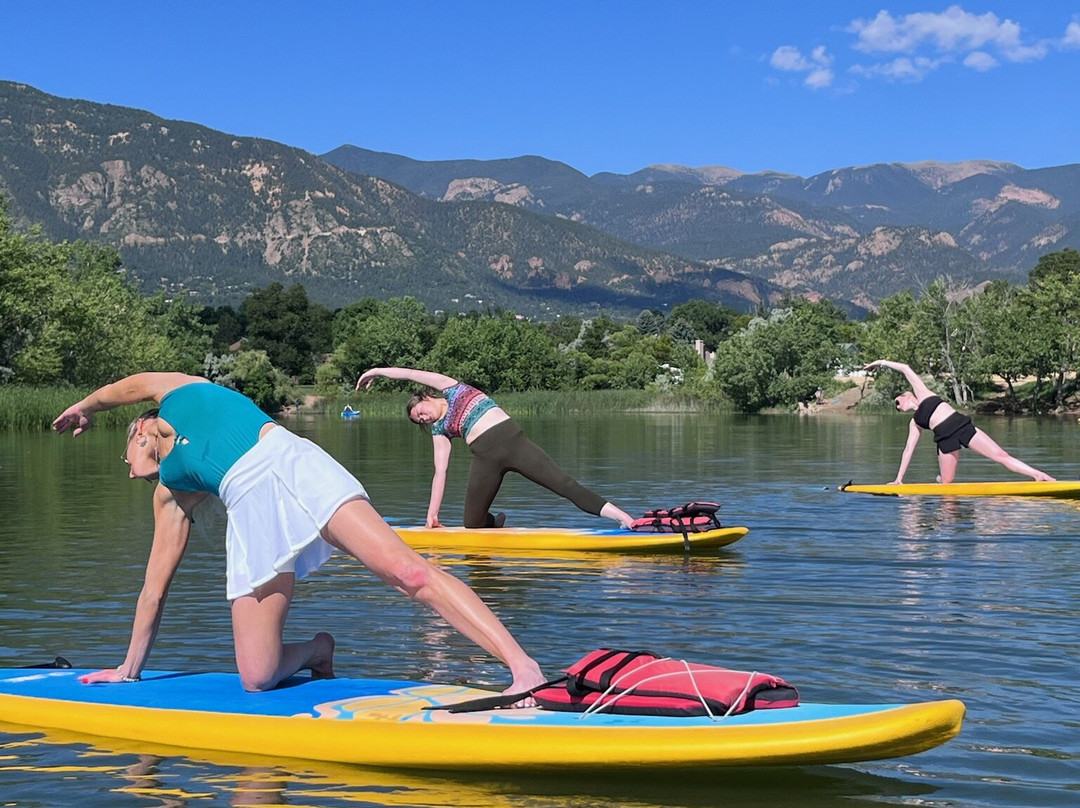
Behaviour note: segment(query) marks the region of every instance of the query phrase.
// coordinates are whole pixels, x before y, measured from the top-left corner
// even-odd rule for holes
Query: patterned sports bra
[[[448,438],[458,438],[467,439],[468,434],[481,416],[497,406],[495,402],[479,389],[460,383],[443,391],[448,403],[447,410],[443,417],[431,425],[431,435],[443,435]]]

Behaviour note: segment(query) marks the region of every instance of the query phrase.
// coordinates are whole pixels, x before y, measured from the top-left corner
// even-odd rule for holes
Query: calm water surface
[[[695,660],[777,673],[797,685],[806,701],[909,701],[956,696],[969,707],[962,734],[942,747],[908,758],[848,766],[700,771],[696,776],[584,777],[426,777],[304,762],[207,755],[0,726],[0,806],[194,806],[280,804],[307,806],[820,806],[870,804],[1015,808],[1080,804],[1080,694],[1076,682],[1080,596],[1080,507],[1076,503],[1005,500],[899,500],[837,493],[837,483],[891,480],[902,449],[907,420],[899,417],[805,418],[641,414],[523,421],[527,432],[574,475],[632,512],[698,498],[722,501],[724,522],[752,528],[739,544],[703,557],[496,558],[445,554],[438,560],[478,590],[549,672],[600,645],[643,647]],[[125,479],[121,433],[102,431],[74,440],[47,435],[0,435],[0,667],[39,663],[61,654],[80,667],[110,666],[122,661],[151,532],[150,486]],[[328,628],[338,637],[338,674],[504,684],[500,666],[354,563],[337,558],[299,588],[289,625],[294,639]],[[422,522],[430,477],[430,441],[404,420],[300,418],[288,426],[324,445],[364,481],[377,507],[396,524]],[[202,519],[170,597],[151,667],[232,670],[229,612],[224,599],[223,520]],[[984,420],[982,426],[1021,458],[1061,478],[1080,477],[1080,426],[1073,420]],[[598,526],[599,522],[519,479],[509,479],[497,503],[516,525]],[[462,446],[454,453],[443,521],[459,522],[468,460]],[[972,454],[961,462],[962,479],[1012,479],[1006,471]],[[929,439],[918,450],[908,481],[931,480],[936,469]]]

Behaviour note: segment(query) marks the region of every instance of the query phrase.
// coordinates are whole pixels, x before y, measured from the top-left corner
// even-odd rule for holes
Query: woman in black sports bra
[[[914,412],[898,472],[891,484],[901,484],[923,429],[931,431],[938,450],[939,474],[938,483],[950,483],[954,481],[961,448],[969,448],[1017,473],[1031,477],[1037,481],[1053,481],[1054,478],[1020,461],[1010,455],[982,430],[974,426],[970,418],[956,410],[931,391],[911,367],[903,363],[886,360],[877,360],[864,366],[866,370],[883,367],[902,373],[912,387],[895,398],[896,410]]]

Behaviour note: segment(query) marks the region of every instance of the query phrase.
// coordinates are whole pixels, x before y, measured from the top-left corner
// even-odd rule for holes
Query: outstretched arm
[[[392,379],[411,381],[438,390],[444,390],[458,384],[458,380],[442,374],[409,368],[393,367],[373,368],[366,371],[359,377],[356,387],[358,389],[370,387],[376,378],[381,376]]]
[[[933,393],[922,380],[920,376],[907,364],[888,360],[876,360],[865,365],[864,369],[871,369],[877,367],[885,367],[901,373],[904,375],[910,386],[912,391],[919,400],[927,397],[933,395]]]
[[[148,401],[160,402],[165,394],[178,387],[195,382],[207,382],[205,378],[174,372],[146,372],[132,375],[99,388],[80,401],[66,409],[52,424],[54,430],[59,434],[71,429],[74,437],[90,428],[94,414],[121,406]]]
[[[441,435],[433,435],[434,472],[425,526],[429,528],[440,527],[439,514],[444,494],[448,466],[452,445],[450,439]]]
[[[901,484],[905,475],[913,455],[914,450],[921,436],[921,429],[912,421],[909,422],[909,431],[898,472],[891,484]]]
[[[79,680],[85,683],[122,682],[138,680],[156,638],[169,588],[185,551],[190,533],[191,522],[188,513],[205,494],[186,495],[183,508],[168,488],[158,485],[154,497],[154,512],[155,522],[153,543],[147,563],[143,585],[137,602],[127,654],[121,666],[82,675]]]

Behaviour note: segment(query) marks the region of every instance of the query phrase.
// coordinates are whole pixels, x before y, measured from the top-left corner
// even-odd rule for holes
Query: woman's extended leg
[[[250,594],[235,599],[232,603],[232,618],[237,666],[244,689],[250,691],[270,690],[282,681],[300,670],[310,669],[316,678],[333,678],[333,662],[334,640],[330,634],[321,631],[310,640],[298,643],[283,643],[284,626],[293,594],[295,577],[292,573],[282,573]]]
[[[513,454],[506,460],[512,470],[558,495],[567,499],[584,512],[611,519],[628,528],[633,519],[629,515],[591,490],[582,485],[560,468],[552,458],[539,446],[523,435],[519,435],[509,447]]]
[[[1009,454],[984,432],[977,428],[975,436],[970,440],[969,445],[971,449],[1017,473],[1031,477],[1037,481],[1054,482],[1054,478],[1020,461]]]
[[[504,662],[511,671],[513,682],[506,692],[521,692],[540,684],[545,680],[539,666],[525,652],[494,614],[468,586],[439,567],[429,562],[406,545],[366,500],[354,499],[340,506],[323,531],[324,538],[333,545],[355,557],[386,583],[432,608],[457,630],[481,647]]]

